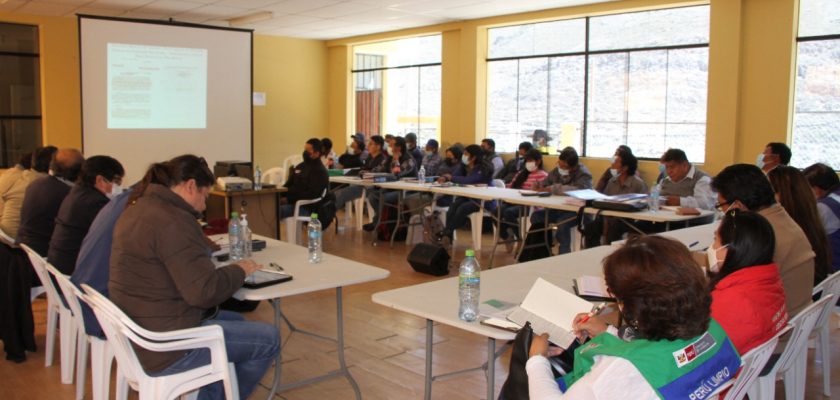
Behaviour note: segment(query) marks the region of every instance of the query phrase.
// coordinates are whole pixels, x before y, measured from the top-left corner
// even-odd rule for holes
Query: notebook
[[[542,278],[537,279],[519,307],[515,308],[507,317],[507,319],[521,326],[530,321],[532,327],[535,333],[540,334],[546,331],[549,335],[549,341],[562,348],[568,348],[576,338],[572,324],[577,314],[590,312],[593,307],[591,303],[550,283]]]

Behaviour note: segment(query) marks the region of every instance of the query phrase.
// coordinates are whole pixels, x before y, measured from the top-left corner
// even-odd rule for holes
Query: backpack
[[[376,227],[377,239],[380,241],[390,241],[394,230],[396,226],[394,215],[397,211],[395,207],[388,206],[382,207],[382,211],[380,217],[380,224]],[[405,241],[407,237],[408,227],[407,213],[400,213],[402,219],[399,230],[395,234],[394,241]],[[390,221],[388,222],[381,222],[383,221]]]
[[[436,236],[439,232],[443,231],[445,227],[441,215],[441,211],[432,209],[431,207],[425,207],[422,211],[423,237],[423,241],[426,243],[434,244]]]
[[[526,236],[523,244],[523,248],[517,260],[519,262],[525,262],[550,257],[551,253],[550,249],[553,245],[553,240],[554,232],[552,231],[545,232],[545,223],[541,224],[532,224]],[[546,236],[548,241],[546,244]]]
[[[586,206],[584,206],[579,208],[576,219],[576,226],[579,233],[581,233],[581,248],[584,249],[600,246],[603,234],[604,234],[604,219],[601,215],[603,210],[599,210],[595,215],[593,219],[589,220],[586,216],[585,210]]]
[[[326,230],[336,218],[337,209],[336,204],[336,198],[334,192],[327,191],[326,195],[323,198],[318,204],[317,212],[318,214],[318,219],[322,225],[322,231]]]

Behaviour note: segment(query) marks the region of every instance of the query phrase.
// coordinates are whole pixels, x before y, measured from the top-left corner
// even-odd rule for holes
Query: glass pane
[[[613,155],[617,146],[626,142],[626,138],[625,134],[626,126],[625,122],[589,122],[587,125],[586,157],[602,157],[607,158]]]
[[[644,123],[665,122],[666,96],[668,89],[668,60],[666,51],[651,51],[649,52],[636,52],[629,54],[630,60],[629,68],[630,72],[628,91],[628,122]]]
[[[840,0],[800,0],[799,33],[799,37],[840,34]]]
[[[798,48],[794,119],[792,147],[793,157],[790,164],[800,167],[805,167],[816,162],[824,162],[835,168],[840,168],[840,115],[840,40],[828,40],[826,41],[800,42]]]
[[[558,57],[550,59],[549,84],[549,112],[548,131],[551,136],[556,136],[556,148],[562,149],[567,146],[572,146],[580,151],[582,147],[582,129],[584,105],[584,83],[585,61],[583,56],[570,56],[568,57]]]
[[[487,62],[487,136],[493,138],[496,142],[496,149],[500,152],[511,152],[516,150],[519,142],[523,141],[519,134],[520,130],[517,122],[518,60],[500,61]]]
[[[489,29],[488,38],[489,47],[488,52],[489,58],[511,57],[581,52],[585,50],[585,19],[575,19],[532,24],[518,25]]]
[[[590,18],[590,50],[605,50],[684,45],[709,43],[709,6],[697,6],[641,12],[637,12]]]
[[[426,36],[403,39],[354,46],[354,53],[357,58],[353,65],[358,65],[362,62],[359,58],[360,55],[376,55],[383,56],[380,66],[391,67],[422,64],[437,63],[441,63],[441,35]]]
[[[628,123],[628,129],[626,145],[632,149],[636,157],[645,158],[659,158],[663,152],[665,141],[665,124],[661,123]]]
[[[518,118],[520,133],[527,135],[537,129],[546,129],[548,114],[548,58],[539,58],[537,59],[525,59],[519,61]]]
[[[402,136],[410,132],[417,132],[419,128],[419,75],[418,68],[388,70],[385,75],[385,83],[384,128],[384,134],[390,134]]]
[[[588,117],[590,122],[626,122],[626,98],[628,59],[628,53],[614,53],[612,54],[594,55],[590,57],[589,72],[589,88]]]
[[[6,56],[0,55],[0,115],[23,116],[35,116],[40,115],[39,58],[27,56]]]
[[[418,145],[423,147],[428,139],[439,139],[441,104],[441,67],[438,66],[420,68],[420,88],[419,121],[420,127],[417,133],[418,137]]]
[[[705,123],[706,119],[708,84],[708,48],[699,48],[695,49],[668,50],[668,69],[667,122],[678,122]]]
[[[0,167],[7,168],[15,165],[21,156],[35,149],[36,147],[41,146],[41,120],[27,120],[5,119],[0,121]]]
[[[669,124],[665,125],[665,141],[664,146],[660,147],[660,151],[653,157],[659,158],[664,151],[669,148],[678,148],[683,150],[691,163],[701,163],[705,161],[705,144],[706,128],[705,123],[701,124]]]
[[[39,53],[38,26],[25,25],[6,23],[0,23],[0,51],[7,52]]]

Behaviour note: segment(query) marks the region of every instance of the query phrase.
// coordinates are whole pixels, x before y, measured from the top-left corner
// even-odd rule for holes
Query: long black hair
[[[139,185],[132,193],[127,205],[132,204],[143,195],[150,184],[159,184],[170,188],[194,178],[197,188],[208,187],[214,184],[215,179],[204,158],[189,154],[185,154],[174,158],[165,162],[155,163],[150,166]]]
[[[479,145],[475,144],[471,144],[464,149],[464,152],[475,158],[473,168],[478,168],[482,176],[492,176],[493,172],[493,166],[490,161],[486,159],[486,153]]]
[[[527,169],[524,165],[530,161],[540,161],[538,168],[542,169],[542,154],[536,149],[532,148],[525,153],[524,158],[525,162],[521,170],[517,172],[517,173],[511,184],[511,188],[520,189],[527,180],[531,172],[527,171]]]
[[[771,225],[765,218],[756,212],[733,209],[726,213],[718,229],[721,243],[727,246],[727,255],[723,261],[719,271],[710,281],[710,287],[714,288],[717,283],[728,275],[745,268],[773,263],[773,257],[775,249],[775,236]]]

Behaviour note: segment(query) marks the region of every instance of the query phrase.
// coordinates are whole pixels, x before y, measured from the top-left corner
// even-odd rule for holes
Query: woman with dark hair
[[[406,141],[403,137],[394,137],[391,148],[392,154],[388,161],[389,171],[392,174],[398,179],[412,177],[416,177],[418,169],[415,159],[408,151]],[[395,190],[388,190],[382,195],[381,189],[371,189],[368,193],[367,197],[375,211],[373,222],[363,225],[364,231],[373,231],[379,224],[380,218],[379,214],[380,206],[380,201],[384,198],[385,204],[392,205],[396,205],[399,198],[399,191]]]
[[[733,210],[726,213],[715,235],[714,243],[707,249],[712,300],[711,311],[712,316],[725,330],[740,354],[744,354],[753,348],[769,340],[784,327],[788,319],[783,286],[777,265],[772,262],[775,245],[775,238],[772,228],[765,218],[758,214],[750,211]]]
[[[831,248],[828,242],[828,238],[817,209],[817,200],[805,176],[796,168],[784,165],[780,165],[770,170],[767,174],[778,201],[805,234],[815,254],[814,265],[814,282],[815,286],[824,280],[831,269],[832,257]]]
[[[535,149],[527,150],[524,156],[525,166],[522,170],[518,171],[509,184],[507,184],[507,188],[530,190],[534,188],[536,184],[546,179],[548,173],[543,170],[542,155],[539,151]],[[515,238],[518,238],[519,217],[524,207],[520,205],[515,205],[502,203],[502,214],[501,228],[499,234],[502,239],[508,239],[510,235],[509,231],[512,231]],[[511,249],[510,244],[506,242],[509,251]]]
[[[215,178],[203,158],[192,155],[183,155],[166,162],[153,164],[131,196],[128,204],[115,226],[110,263],[109,291],[111,300],[139,325],[153,331],[169,331],[216,324],[223,329],[228,361],[235,364],[240,398],[247,399],[279,352],[278,331],[273,325],[245,320],[240,314],[218,310],[218,305],[227,299],[242,286],[246,277],[261,267],[252,260],[243,260],[217,269],[212,261],[210,246],[196,220],[206,208],[205,202]],[[137,348],[137,356],[144,369],[155,376],[168,375],[209,363],[209,353],[204,349],[158,353]],[[217,382],[201,388],[199,398],[220,399],[224,397],[221,383]]]
[[[461,185],[490,184],[494,173],[493,166],[485,157],[485,153],[479,145],[473,144],[466,147],[460,161],[465,165],[466,171],[465,175],[461,176],[446,174],[440,176],[438,182],[442,183],[447,181]],[[469,215],[481,210],[480,203],[476,200],[458,196],[452,203],[447,212],[445,229],[438,233],[436,239],[440,242],[445,236],[452,240],[454,230],[466,225]],[[495,201],[484,203],[485,210],[495,210]]]
[[[704,274],[684,245],[674,240],[657,236],[645,236],[633,239],[604,259],[603,270],[607,287],[617,301],[617,306],[628,326],[620,331],[606,324],[600,317],[581,313],[575,318],[574,326],[579,335],[591,337],[590,341],[574,350],[574,369],[556,382],[546,356],[549,352],[547,333],[533,338],[527,369],[530,399],[690,399],[699,388],[713,392],[734,376],[741,364],[739,356],[724,330],[710,315],[711,299]]]
[[[464,176],[464,166],[461,160],[463,153],[463,148],[460,146],[453,145],[446,150],[444,158],[438,169],[438,175],[460,176]],[[447,195],[439,196],[435,202],[438,207],[449,207],[453,200],[453,196]]]

